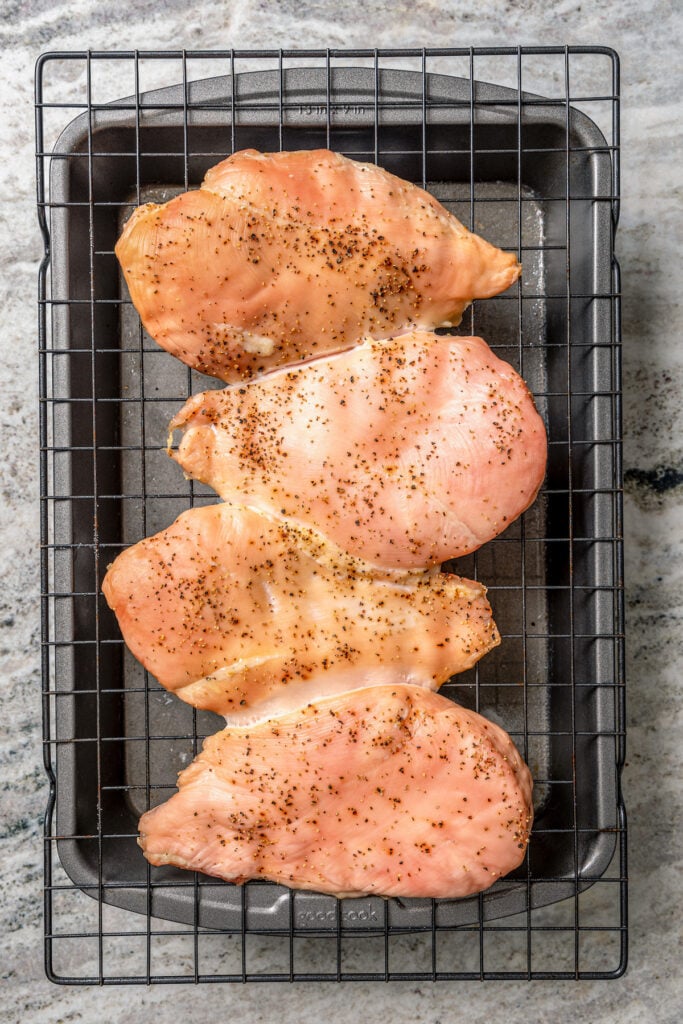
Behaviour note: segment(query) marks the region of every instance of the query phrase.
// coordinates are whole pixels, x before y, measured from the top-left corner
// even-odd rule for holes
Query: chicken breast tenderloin
[[[249,509],[223,504],[187,510],[167,529],[125,550],[109,568],[102,589],[131,651],[164,687],[195,707],[215,711],[232,723],[282,713],[326,695],[375,684],[407,682],[435,689],[454,673],[464,671],[500,642],[483,585],[438,571],[378,574],[358,560],[349,557],[311,531],[298,529]]]
[[[508,288],[521,273],[517,259],[471,233],[430,194],[374,165],[359,163],[326,150],[264,154],[247,149],[234,154],[208,171],[200,188],[180,195],[163,205],[147,204],[135,210],[115,247],[133,302],[147,331],[157,343],[193,368],[231,382],[274,367],[350,346],[366,335],[382,339],[412,326],[429,328],[459,323],[464,309],[473,299],[492,296]]]
[[[205,741],[201,754],[178,776],[179,793],[141,817],[139,844],[152,865],[172,864],[239,883],[254,877],[337,896],[462,897],[485,889],[523,861],[532,820],[532,778],[509,736],[498,726],[439,695],[406,685],[369,688],[321,700],[290,714],[249,728],[228,728]]]
[[[183,430],[177,451],[170,452],[188,475],[211,485],[224,499],[238,501],[320,530],[340,548],[379,566],[409,569],[436,564],[472,551],[504,530],[533,501],[542,482],[546,464],[546,431],[525,383],[511,366],[497,358],[482,339],[446,336],[417,331],[386,341],[367,340],[356,348],[288,370],[278,370],[258,380],[193,396],[171,422],[170,431]]]

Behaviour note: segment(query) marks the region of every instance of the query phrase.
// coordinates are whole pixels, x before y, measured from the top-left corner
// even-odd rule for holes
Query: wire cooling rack
[[[389,980],[618,977],[626,967],[626,830],[619,778],[624,757],[621,411],[619,273],[613,250],[619,210],[619,77],[617,56],[605,48],[508,47],[476,49],[216,52],[160,51],[49,53],[39,59],[36,72],[37,199],[46,252],[39,274],[42,630],[44,754],[50,792],[45,821],[45,956],[48,978],[69,984],[286,980]],[[174,792],[176,774],[220,723],[166,695],[129,655],[99,589],[107,565],[123,547],[165,526],[189,505],[216,500],[205,488],[183,480],[163,452],[167,422],[191,393],[215,385],[159,350],[143,332],[118,272],[112,245],[134,206],[197,186],[208,166],[246,146],[269,150],[326,146],[381,165],[428,188],[466,224],[520,257],[525,273],[508,293],[470,308],[458,333],[481,333],[528,381],[549,430],[549,474],[536,504],[501,536],[455,567],[486,582],[504,643],[473,670],[449,682],[443,692],[499,721],[509,730],[535,774],[536,820],[524,866],[484,894],[464,900],[341,900],[257,882],[238,888],[205,877],[147,865],[135,844],[138,815]]]

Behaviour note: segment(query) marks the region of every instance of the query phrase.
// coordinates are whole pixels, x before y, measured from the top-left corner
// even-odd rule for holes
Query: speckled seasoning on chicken
[[[206,740],[201,754],[178,776],[179,793],[141,817],[139,843],[152,865],[172,864],[241,884],[252,877],[339,896],[461,897],[483,890],[519,865],[524,858],[532,817],[532,777],[509,736],[499,726],[435,693],[403,684],[360,690],[315,702],[293,713],[246,728],[229,728]]]
[[[380,566],[412,568],[436,564],[471,551],[503,531],[534,499],[546,472],[546,432],[527,387],[511,366],[497,358],[482,339],[414,332],[394,339],[364,342],[356,348],[291,369],[281,369],[255,381],[193,396],[171,422],[171,429],[184,431],[174,456],[186,474],[211,485],[223,498],[242,502],[319,529],[344,550]]]
[[[200,188],[183,194],[162,205],[146,204],[134,211],[115,248],[134,304],[149,334],[157,343],[193,368],[231,382],[274,367],[350,346],[365,335],[384,339],[412,326],[428,328],[459,323],[464,309],[473,299],[494,296],[516,281],[521,270],[516,259],[470,232],[430,194],[372,164],[362,164],[326,150],[265,154],[245,149],[209,170]]]
[[[296,529],[249,509],[223,504],[187,510],[167,529],[123,551],[108,570],[102,587],[130,649],[159,682],[191,705],[223,714],[231,722],[287,711],[322,696],[373,684],[410,682],[434,689],[455,673],[464,671],[500,642],[483,585],[440,571],[378,573],[309,531]]]

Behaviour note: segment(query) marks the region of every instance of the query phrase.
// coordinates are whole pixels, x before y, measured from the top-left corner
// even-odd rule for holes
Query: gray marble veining
[[[683,898],[681,838],[683,722],[683,630],[683,320],[675,269],[681,244],[681,83],[679,43],[683,18],[666,1],[583,4],[579,2],[497,4],[492,0],[430,0],[333,4],[324,0],[237,0],[221,4],[138,1],[111,6],[85,1],[5,0],[0,37],[3,49],[0,85],[2,103],[0,189],[3,349],[0,377],[4,457],[1,464],[0,641],[3,675],[0,755],[3,777],[0,817],[0,929],[4,935],[0,1022],[127,1021],[135,1014],[152,1014],[157,1022],[238,1017],[245,1022],[320,1019],[409,1022],[572,1021],[673,1024],[681,1016],[680,927]],[[42,246],[35,219],[32,90],[32,63],[45,49],[305,46],[497,45],[516,43],[598,43],[616,47],[623,60],[623,204],[617,246],[623,269],[629,740],[624,785],[630,817],[631,965],[625,978],[615,983],[571,983],[350,986],[219,986],[97,990],[53,987],[43,977],[41,939],[42,815],[46,794],[40,738],[38,523],[35,279]],[[93,904],[79,910],[84,927],[92,924]],[[259,955],[270,956],[266,939]]]

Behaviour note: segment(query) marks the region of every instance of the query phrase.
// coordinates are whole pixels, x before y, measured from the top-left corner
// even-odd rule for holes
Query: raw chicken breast
[[[202,752],[178,778],[179,794],[141,817],[139,843],[152,865],[172,864],[239,883],[254,877],[339,896],[462,897],[484,889],[519,865],[524,857],[532,819],[532,777],[508,735],[498,726],[438,695],[406,684],[365,689],[321,700],[293,713],[246,728],[229,728],[206,740]]]
[[[496,295],[514,282],[521,271],[516,259],[471,233],[427,193],[371,164],[362,164],[325,150],[267,154],[245,149],[209,170],[200,189],[179,195],[164,205],[146,204],[135,210],[115,248],[134,304],[148,333],[164,348],[195,369],[231,382],[270,368],[347,347],[365,335],[383,338],[413,326],[432,327],[459,323],[464,309],[473,299]]]
[[[431,565],[470,552],[502,531],[533,501],[545,474],[547,433],[523,379],[479,338],[441,337],[422,331],[383,341],[367,340],[357,348],[291,369],[276,371],[259,380],[193,396],[171,423],[171,431],[181,427],[184,433],[174,457],[187,474],[209,484],[221,495],[317,528],[344,550],[379,566],[409,568]]]
[[[236,721],[287,711],[319,697],[372,684],[408,682],[435,689],[451,675],[468,668],[500,641],[482,585],[456,576],[432,572],[373,575],[368,566],[343,554],[311,531],[299,530],[249,509],[223,504],[187,510],[166,530],[127,549],[111,564],[102,587],[131,651],[163,686],[198,708],[209,709]]]

